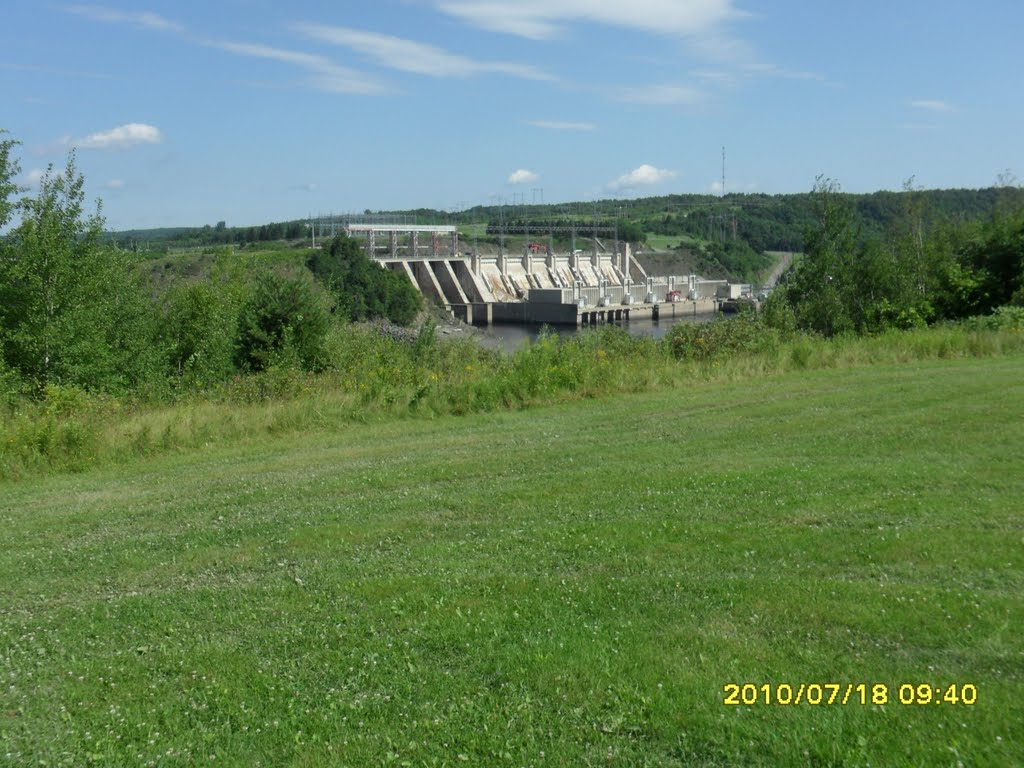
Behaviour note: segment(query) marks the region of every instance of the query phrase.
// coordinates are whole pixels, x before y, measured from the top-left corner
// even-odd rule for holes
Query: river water
[[[496,324],[481,330],[479,338],[483,346],[507,352],[513,352],[522,347],[525,342],[533,342],[539,337],[541,329],[545,326],[528,324]],[[678,323],[702,323],[711,321],[717,314],[713,312],[705,312],[695,315],[687,315],[663,318],[659,320],[645,319],[636,319],[614,323],[627,331],[634,336],[658,339],[664,336],[672,326]],[[551,332],[563,337],[568,337],[587,332],[590,327],[560,326],[547,326]]]

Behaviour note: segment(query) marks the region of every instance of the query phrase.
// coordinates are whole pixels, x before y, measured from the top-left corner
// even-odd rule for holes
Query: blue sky
[[[0,33],[0,126],[21,142],[22,183],[30,187],[50,162],[60,168],[72,146],[90,194],[101,198],[108,226],[114,229],[207,224],[251,225],[320,213],[422,207],[452,209],[507,200],[557,202],[720,191],[723,145],[726,149],[727,190],[772,193],[807,192],[822,174],[853,193],[899,188],[909,179],[926,188],[990,186],[1006,171],[1024,175],[1024,102],[1019,81],[1024,68],[1024,4],[1019,0],[814,2],[797,0],[393,0],[330,3],[325,0],[181,0],[174,2],[51,3],[46,0],[4,0]]]

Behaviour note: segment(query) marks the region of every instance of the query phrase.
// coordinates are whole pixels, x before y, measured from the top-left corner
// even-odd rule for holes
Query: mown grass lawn
[[[1024,763],[1024,357],[1018,356],[815,371],[504,413],[431,420],[396,420],[134,461],[119,467],[0,485],[0,764],[21,765],[755,765],[1012,765]],[[726,706],[724,685],[826,683],[888,687],[888,704],[825,704]],[[902,705],[897,698],[902,684],[975,686],[976,704]]]

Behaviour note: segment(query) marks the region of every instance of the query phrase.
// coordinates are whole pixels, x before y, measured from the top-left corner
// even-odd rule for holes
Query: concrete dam
[[[425,297],[440,304],[460,320],[477,325],[506,322],[563,325],[586,325],[639,317],[656,318],[713,311],[722,299],[737,298],[750,288],[719,281],[698,280],[694,275],[650,277],[632,255],[628,243],[616,243],[610,251],[594,236],[590,251],[574,250],[566,254],[556,254],[551,246],[530,242],[521,255],[462,253],[456,227],[397,224],[350,224],[345,228],[349,237],[362,241],[369,255],[386,268],[406,275]]]

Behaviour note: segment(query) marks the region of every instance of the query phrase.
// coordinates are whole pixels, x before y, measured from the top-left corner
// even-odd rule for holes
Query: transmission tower
[[[724,199],[726,192],[726,149],[724,145],[722,148],[722,169],[721,190],[721,194]]]

